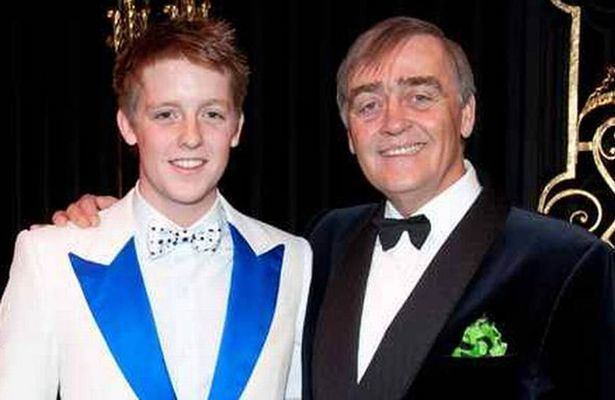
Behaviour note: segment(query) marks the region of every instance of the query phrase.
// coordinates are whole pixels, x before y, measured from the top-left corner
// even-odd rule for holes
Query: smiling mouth
[[[168,162],[173,166],[185,170],[194,170],[199,168],[203,166],[206,162],[206,160],[199,158],[179,158],[177,159],[173,159]]]
[[[418,142],[411,145],[397,146],[378,151],[381,156],[388,157],[402,156],[413,155],[419,152],[427,143],[425,142]]]

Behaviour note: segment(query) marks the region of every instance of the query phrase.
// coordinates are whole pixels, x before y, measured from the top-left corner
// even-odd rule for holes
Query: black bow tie
[[[408,232],[412,244],[419,250],[426,240],[431,228],[431,224],[425,215],[422,214],[403,219],[376,218],[374,222],[379,229],[379,237],[383,250],[387,250],[395,246],[404,231]]]

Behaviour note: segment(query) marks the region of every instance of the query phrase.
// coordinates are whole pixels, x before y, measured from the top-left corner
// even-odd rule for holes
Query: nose
[[[391,99],[387,102],[386,109],[383,124],[382,132],[386,134],[395,136],[401,134],[407,129],[409,125],[409,121],[405,113],[402,105],[395,99]]]
[[[180,146],[190,149],[198,148],[202,144],[203,140],[200,128],[198,122],[196,118],[192,119],[186,119],[186,121],[181,128],[182,130],[181,134],[179,138],[180,142]]]

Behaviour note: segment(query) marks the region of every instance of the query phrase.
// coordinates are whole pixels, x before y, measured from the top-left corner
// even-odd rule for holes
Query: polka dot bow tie
[[[191,229],[178,229],[153,221],[148,226],[147,245],[150,258],[155,259],[167,254],[180,246],[189,245],[196,251],[200,253],[213,253],[217,250],[221,237],[221,228],[218,222],[207,224],[198,225]]]

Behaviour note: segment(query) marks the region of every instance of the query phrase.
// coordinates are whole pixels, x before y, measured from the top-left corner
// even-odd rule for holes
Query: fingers
[[[59,226],[65,226],[68,222],[68,217],[65,211],[56,211],[53,215],[52,217],[52,221],[54,225]],[[29,228],[32,229],[35,227],[34,225]]]
[[[81,210],[84,215],[79,215],[80,217],[84,217],[89,218],[93,216],[97,216],[99,209],[96,199],[96,196],[89,194],[85,194],[75,203],[78,207],[80,212]]]
[[[46,226],[47,225],[41,224],[32,224],[31,226],[30,224],[29,230],[35,230]]]
[[[115,197],[111,196],[95,196],[96,205],[99,210],[103,210],[109,208],[119,200]]]
[[[117,202],[117,198],[110,196],[96,196],[89,194],[85,194],[77,202],[70,204],[68,208],[64,211],[57,211],[53,214],[52,219],[53,223],[57,226],[65,226],[69,221],[81,228],[85,228],[97,226],[100,224],[100,219],[98,215],[99,211],[106,209]]]
[[[76,225],[81,228],[86,228],[98,225],[100,221],[95,211],[88,212],[82,205],[81,206],[83,198],[76,203],[71,204],[66,210],[66,214],[69,220]],[[89,207],[86,202],[85,207]]]

